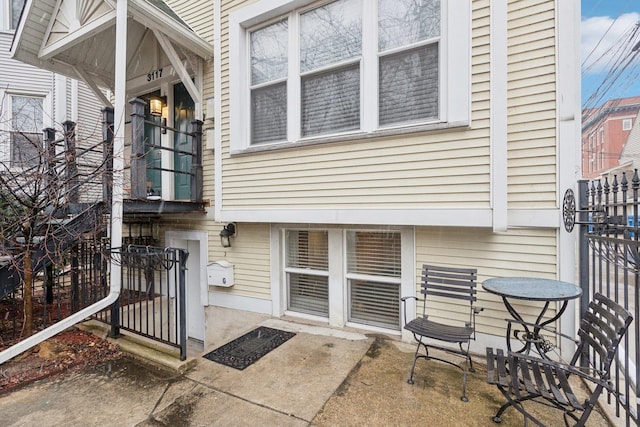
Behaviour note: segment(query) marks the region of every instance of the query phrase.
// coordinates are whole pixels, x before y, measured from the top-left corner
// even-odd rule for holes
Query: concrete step
[[[195,366],[198,360],[193,357],[187,357],[185,361],[180,360],[179,349],[167,345],[135,334],[128,331],[121,331],[121,336],[117,338],[109,337],[110,326],[104,323],[94,320],[89,320],[77,325],[78,328],[107,340],[112,343],[119,346],[126,355],[143,363],[163,369],[167,369],[177,373],[182,374]]]

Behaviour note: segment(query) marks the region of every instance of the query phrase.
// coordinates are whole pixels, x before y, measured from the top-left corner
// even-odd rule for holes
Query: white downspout
[[[117,0],[116,34],[115,76],[114,142],[113,179],[111,215],[111,248],[121,248],[122,242],[123,193],[124,145],[124,124],[126,89],[126,55],[127,33],[127,15],[128,7],[127,0]],[[36,345],[111,305],[118,298],[121,288],[121,265],[111,257],[110,292],[107,297],[77,312],[57,323],[0,352],[0,365]]]

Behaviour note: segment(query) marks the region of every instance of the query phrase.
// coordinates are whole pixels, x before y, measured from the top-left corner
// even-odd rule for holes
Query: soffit
[[[13,58],[59,74],[79,78],[79,70],[103,87],[113,88],[116,50],[115,41],[115,0],[27,0],[11,49]],[[170,40],[181,59],[189,61],[194,57],[210,59],[213,47],[201,38],[162,0],[128,0],[129,14],[127,33],[127,62],[129,70],[140,59],[141,55],[155,55],[156,62],[162,61],[161,55],[141,48],[156,40],[153,31],[160,32]]]

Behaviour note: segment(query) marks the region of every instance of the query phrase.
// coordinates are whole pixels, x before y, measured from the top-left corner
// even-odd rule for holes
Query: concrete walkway
[[[297,335],[241,372],[195,355],[195,366],[183,374],[150,368],[127,359],[82,372],[38,382],[0,398],[0,425],[9,426],[350,426],[426,425],[431,426],[492,426],[491,416],[504,400],[497,390],[485,383],[486,371],[480,364],[469,380],[469,403],[460,402],[461,375],[458,369],[433,361],[419,363],[416,373],[416,385],[406,384],[414,347],[381,337],[267,318],[245,318],[246,324],[241,328],[234,322],[220,324],[220,345],[260,325],[296,332]],[[522,417],[510,409],[500,426],[523,426]],[[597,412],[590,421],[590,426],[609,426]],[[545,419],[548,425],[563,425],[560,417],[553,413]]]

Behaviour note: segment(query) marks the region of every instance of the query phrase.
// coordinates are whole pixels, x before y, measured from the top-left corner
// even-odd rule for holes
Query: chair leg
[[[416,363],[418,358],[421,357],[419,354],[420,347],[422,343],[420,339],[417,345],[416,351],[414,355],[414,358],[412,366],[410,373],[410,377],[407,382],[409,384],[413,385],[414,383],[413,379]]]
[[[468,399],[466,395],[467,375],[467,369],[465,364],[465,368],[463,370],[463,393],[461,399],[464,402],[468,402]]]

